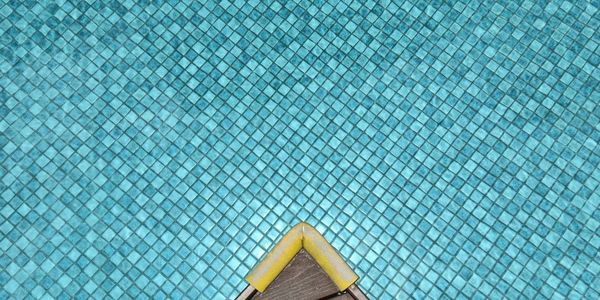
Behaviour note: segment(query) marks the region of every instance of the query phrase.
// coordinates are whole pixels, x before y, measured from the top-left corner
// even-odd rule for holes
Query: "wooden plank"
[[[236,299],[237,300],[247,300],[252,298],[257,291],[251,286],[249,284],[240,294]]]
[[[361,300],[368,300],[368,298],[357,286],[353,284],[347,290],[347,291],[354,299]]]
[[[347,294],[342,294],[337,296],[333,298],[329,298],[328,300],[354,300],[354,299],[351,295],[346,293]]]
[[[312,300],[317,299],[331,295],[337,292],[338,290],[334,283],[305,250],[303,248],[267,288],[264,293],[256,293],[251,299],[267,300],[268,299],[281,299]]]

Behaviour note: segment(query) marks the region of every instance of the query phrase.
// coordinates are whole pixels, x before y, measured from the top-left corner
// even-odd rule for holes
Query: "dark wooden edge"
[[[257,290],[253,287],[250,285],[248,285],[240,294],[236,299],[237,300],[248,300],[250,299],[256,294]]]
[[[347,289],[347,291],[354,299],[359,300],[368,300],[367,296],[354,284]]]
[[[367,296],[354,284],[353,284],[345,291],[349,294],[355,299],[358,300],[369,300]],[[248,300],[252,298],[257,292],[257,290],[251,286],[249,284],[240,294],[236,299],[237,300]],[[327,299],[333,296],[339,295],[339,293],[337,293],[326,297],[321,299]]]
[[[337,292],[335,293],[334,293],[330,295],[328,295],[324,297],[322,297],[316,300],[324,300],[335,299],[342,295],[346,294],[345,292],[341,293],[343,292]]]
[[[344,291],[343,292],[339,292],[320,298],[317,300],[322,300],[337,299],[341,296],[346,294],[350,296],[352,299],[357,300],[368,300],[367,296],[355,285],[353,284]]]

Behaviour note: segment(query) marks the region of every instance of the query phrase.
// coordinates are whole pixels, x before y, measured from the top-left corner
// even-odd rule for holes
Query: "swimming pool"
[[[358,284],[373,299],[436,298],[600,298],[600,190],[600,88],[600,3],[596,1],[243,1],[225,2],[165,1],[59,2],[29,1],[0,1],[0,23],[0,298],[174,298],[231,299],[245,287],[244,276],[290,227],[303,220],[318,229],[360,277]]]

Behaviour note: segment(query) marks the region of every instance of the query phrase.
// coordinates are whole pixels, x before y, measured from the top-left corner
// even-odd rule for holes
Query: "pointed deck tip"
[[[273,248],[264,258],[246,277],[246,281],[259,292],[264,292],[269,285],[301,249],[305,249],[332,280],[340,291],[344,291],[360,278],[351,269],[335,250],[315,228],[304,222],[300,222],[291,228],[288,232]]]

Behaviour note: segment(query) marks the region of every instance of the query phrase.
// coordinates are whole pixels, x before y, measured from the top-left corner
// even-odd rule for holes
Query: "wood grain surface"
[[[252,299],[257,299],[264,300],[269,299],[273,300],[278,299],[313,300],[328,296],[337,292],[338,290],[334,283],[305,250],[301,250],[286,267],[267,288],[264,293],[256,293]],[[353,297],[339,298],[339,296],[331,299],[351,299]]]

